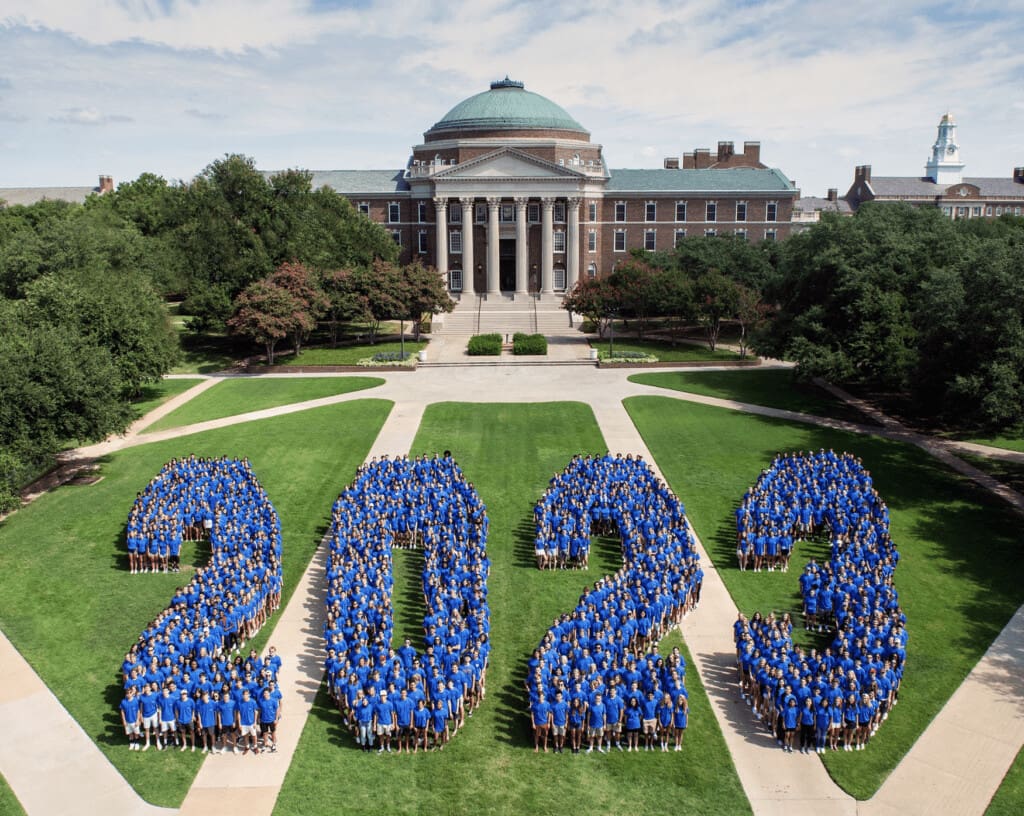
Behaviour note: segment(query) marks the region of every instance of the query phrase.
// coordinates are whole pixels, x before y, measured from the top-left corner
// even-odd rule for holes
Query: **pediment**
[[[524,152],[509,148],[501,149],[451,167],[433,175],[434,180],[509,179],[578,179],[583,175],[571,169],[557,165]]]

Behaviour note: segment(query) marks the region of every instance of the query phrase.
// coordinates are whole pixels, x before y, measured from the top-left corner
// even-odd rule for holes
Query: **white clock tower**
[[[938,126],[938,133],[936,141],[932,148],[932,154],[926,165],[925,175],[933,180],[936,184],[947,185],[959,183],[962,179],[962,172],[965,166],[960,160],[959,146],[956,140],[956,130],[957,126],[951,114],[947,112],[942,118]]]

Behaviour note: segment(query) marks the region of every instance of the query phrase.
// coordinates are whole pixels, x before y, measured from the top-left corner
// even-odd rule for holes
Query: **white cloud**
[[[611,2],[405,1],[319,5],[309,0],[103,0],[84,4],[59,0],[6,0],[0,16],[0,89],[7,78],[4,110],[22,148],[17,166],[4,173],[25,173],[24,183],[71,183],[73,172],[91,177],[101,161],[115,162],[122,179],[149,170],[171,177],[189,177],[223,152],[246,151],[264,167],[400,167],[421,135],[454,104],[507,73],[566,108],[601,143],[612,166],[660,166],[660,158],[725,141],[761,140],[764,160],[799,179],[808,193],[846,184],[856,163],[873,163],[876,173],[917,175],[946,106],[957,112],[969,173],[994,175],[1019,162],[1024,54],[1013,45],[1024,31],[1024,2],[1008,0],[992,10],[908,0],[888,5],[775,0],[737,7],[713,0]],[[40,128],[37,123],[108,124],[131,119],[132,128],[79,128],[71,138],[63,128]]]

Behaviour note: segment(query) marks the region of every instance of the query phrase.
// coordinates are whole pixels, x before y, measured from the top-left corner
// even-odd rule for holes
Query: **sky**
[[[148,171],[172,180],[188,180],[228,152],[252,156],[260,169],[398,169],[426,130],[458,102],[507,75],[560,105],[591,132],[611,168],[660,167],[664,158],[726,141],[760,140],[763,162],[779,168],[809,196],[850,188],[855,165],[871,164],[875,175],[921,175],[942,114],[953,112],[968,176],[1009,176],[1024,154],[1024,0],[976,2],[785,0],[617,0],[561,0],[4,0],[0,8],[0,186],[89,186],[103,173],[121,183]]]

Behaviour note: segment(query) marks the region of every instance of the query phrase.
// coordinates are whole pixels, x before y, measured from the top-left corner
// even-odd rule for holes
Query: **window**
[[[553,251],[557,253],[564,253],[566,250],[566,233],[561,230],[553,232]]]
[[[990,216],[993,214],[993,210],[992,206],[987,206],[986,209],[986,213],[984,213],[988,216]]]
[[[427,214],[427,203],[423,201],[417,202],[417,221],[420,223],[425,223],[428,221]]]
[[[964,217],[967,210],[967,208],[960,206],[962,207],[957,207],[957,215],[960,219]]]
[[[530,223],[536,223],[540,221],[540,211],[538,203],[529,203],[527,209],[527,218]]]
[[[717,230],[712,228],[713,229],[705,229],[704,233],[705,237],[717,237]]]
[[[676,229],[674,235],[674,244],[678,245],[680,241],[686,238],[686,229]]]
[[[398,246],[402,245],[401,235],[401,231],[397,230],[391,231],[391,236],[393,240]]]
[[[566,282],[566,271],[564,267],[555,267],[553,271],[553,289],[556,291],[565,291],[567,287]]]
[[[588,216],[590,222],[596,222],[597,220],[598,207],[596,202],[590,202],[588,205]]]
[[[675,221],[680,222],[686,221],[687,205],[685,201],[677,201],[675,207]]]
[[[948,206],[944,206],[943,209],[944,214],[949,217],[952,217],[952,207]]]
[[[368,216],[370,211],[369,203],[365,201],[359,202],[357,209],[359,213]]]
[[[457,203],[448,207],[448,221],[452,224],[462,224],[462,212],[461,205]]]
[[[616,230],[614,234],[614,243],[613,248],[615,252],[621,252],[625,251],[626,245],[626,230]]]
[[[420,254],[426,254],[428,250],[428,236],[426,231],[420,230],[417,235],[417,252]]]
[[[706,207],[706,216],[705,220],[709,222],[713,222],[717,220],[717,202],[707,202]]]
[[[564,202],[555,202],[553,208],[553,220],[557,223],[564,223],[566,220],[566,210]]]
[[[736,207],[736,215],[735,220],[738,222],[742,222],[747,220],[747,202],[737,202]]]
[[[400,212],[400,205],[396,202],[390,202],[388,205],[388,223],[397,223],[401,221]]]
[[[477,203],[475,206],[475,221],[478,223],[485,223],[487,220],[487,205],[483,203]]]
[[[461,230],[449,232],[449,249],[451,254],[458,254],[462,253],[462,234]]]
[[[591,279],[596,278],[597,272],[597,268],[595,263],[590,263],[587,268],[587,277]]]
[[[656,247],[656,230],[645,230],[644,237],[644,249],[650,251],[654,251]]]
[[[461,291],[463,287],[463,277],[461,269],[451,269],[449,272],[449,288],[453,291]]]
[[[657,202],[649,201],[645,203],[645,220],[648,222],[653,222],[657,220]]]
[[[626,203],[621,201],[615,203],[614,221],[618,222],[626,222]]]
[[[510,223],[515,221],[515,207],[511,204],[501,204],[499,211],[499,221],[505,223]]]
[[[769,202],[766,206],[766,221],[773,222],[777,220],[777,202]]]
[[[596,252],[597,246],[597,234],[596,230],[589,230],[588,235],[588,252]]]
[[[1014,210],[1014,215],[1016,216],[1020,216],[1021,214],[1021,208],[1019,207],[1015,207]]]
[[[976,206],[974,207],[973,208],[972,215],[977,217],[982,215],[982,209],[980,206]]]
[[[736,237],[745,241],[747,240],[747,229],[739,229],[735,231]]]
[[[768,229],[765,233],[765,241],[775,241],[777,236],[777,231],[774,229]]]

